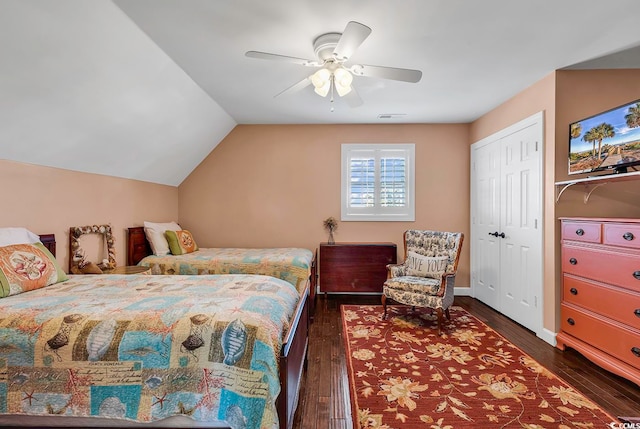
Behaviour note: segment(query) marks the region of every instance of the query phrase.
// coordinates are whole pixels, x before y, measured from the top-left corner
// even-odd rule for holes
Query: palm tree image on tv
[[[640,100],[634,102],[570,124],[569,141],[569,173],[583,173],[600,170],[612,169],[618,172],[626,172],[626,167],[640,164]]]

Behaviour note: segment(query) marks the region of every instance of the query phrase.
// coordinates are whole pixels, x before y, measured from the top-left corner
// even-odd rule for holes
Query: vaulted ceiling
[[[237,124],[374,123],[418,123],[471,122],[558,68],[636,68],[640,66],[640,3],[636,0],[583,1],[443,0],[326,0],[322,1],[292,0],[265,1],[255,0],[1,0],[0,11],[0,158],[177,186]],[[354,109],[336,95],[332,113],[329,99],[316,95],[311,85],[297,92],[273,97],[316,71],[293,63],[246,58],[245,51],[254,50],[314,60],[313,40],[326,32],[342,32],[349,21],[359,21],[373,30],[347,62],[422,70],[423,76],[417,84],[356,75],[353,85],[364,104]],[[378,115],[397,115],[379,120]]]

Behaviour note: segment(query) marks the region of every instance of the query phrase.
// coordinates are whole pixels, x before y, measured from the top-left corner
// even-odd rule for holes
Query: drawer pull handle
[[[570,318],[567,319],[568,324],[572,326],[576,324],[575,323],[574,319]]]
[[[633,233],[629,232],[627,232],[623,234],[623,238],[628,241],[630,241],[634,239],[635,238]]]
[[[633,347],[632,346],[631,351],[636,357],[640,357],[640,348],[638,347]]]
[[[577,263],[577,259],[575,258],[570,258],[569,262],[570,262],[571,265],[576,265]],[[635,273],[638,273],[640,276],[640,271],[639,271],[637,272]],[[635,275],[635,274],[634,272],[634,277]]]
[[[634,314],[638,317],[640,317],[640,308],[636,309],[635,308]]]
[[[577,229],[575,233],[579,236],[583,236],[584,234],[584,230],[580,228],[581,229]]]
[[[570,292],[572,295],[576,295],[578,294],[578,290],[576,288],[572,288],[571,287]]]
[[[633,273],[633,277],[639,280],[640,280],[640,271],[636,271]]]

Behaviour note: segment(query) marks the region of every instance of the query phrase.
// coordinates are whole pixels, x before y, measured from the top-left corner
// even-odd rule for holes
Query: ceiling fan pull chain
[[[331,93],[330,104],[331,102],[330,112],[334,112],[334,76],[335,75],[331,74],[330,81],[330,89]]]

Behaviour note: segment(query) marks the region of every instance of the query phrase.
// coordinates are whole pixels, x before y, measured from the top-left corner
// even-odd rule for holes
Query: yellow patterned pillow
[[[40,243],[33,244],[17,244],[0,247],[0,298],[37,289],[67,280],[67,276],[59,266],[54,256]]]
[[[170,250],[173,255],[180,255],[194,252],[199,249],[191,233],[187,230],[183,230],[175,231],[167,230],[165,233],[169,246]]]

